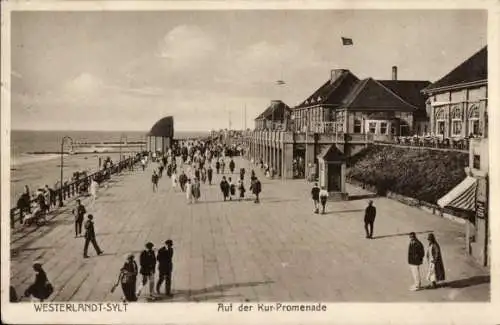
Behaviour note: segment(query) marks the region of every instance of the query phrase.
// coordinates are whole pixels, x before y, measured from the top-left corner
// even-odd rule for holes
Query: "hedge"
[[[364,150],[358,155],[352,158],[348,164],[347,177],[377,187],[380,193],[389,191],[430,203],[434,203],[462,181],[466,176],[464,169],[468,164],[468,154],[464,153],[448,151],[440,151],[428,149],[418,149],[373,145]]]

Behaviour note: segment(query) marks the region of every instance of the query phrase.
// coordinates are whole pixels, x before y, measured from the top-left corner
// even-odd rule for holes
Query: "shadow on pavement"
[[[410,232],[406,232],[404,233],[395,234],[387,235],[377,236],[373,236],[372,239],[377,239],[386,238],[402,236],[409,236]],[[434,232],[431,230],[426,230],[428,231],[423,231],[415,232],[415,234],[422,234]]]
[[[377,196],[377,194],[364,194],[362,195],[349,195],[348,200],[350,201],[361,200],[365,199],[376,198]]]
[[[366,210],[362,209],[354,209],[350,210],[341,210],[331,211],[327,211],[324,213],[325,215],[332,214],[350,213],[357,212],[363,212]]]
[[[197,302],[216,301],[225,298],[238,298],[242,296],[238,294],[233,294],[229,295],[221,294],[201,295],[197,296],[189,296],[176,294],[174,290],[174,297],[161,296],[157,297],[152,301],[147,302],[187,302],[185,301],[193,302]]]
[[[443,287],[458,288],[463,288],[482,284],[489,283],[490,283],[490,275],[482,275],[480,276],[475,276],[468,278],[453,281],[447,282],[442,284]]]
[[[193,290],[173,290],[173,297],[162,296],[155,299],[155,302],[162,301],[170,301],[174,302],[179,301],[190,301],[197,302],[213,300],[230,297],[242,297],[239,294],[225,295],[224,292],[233,288],[246,287],[251,287],[268,284],[274,283],[274,281],[264,281],[262,282],[254,282],[236,283],[217,285],[201,289]]]

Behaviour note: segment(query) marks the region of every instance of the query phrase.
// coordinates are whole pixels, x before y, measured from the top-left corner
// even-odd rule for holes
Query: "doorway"
[[[341,164],[328,164],[328,191],[331,192],[340,192],[341,190]]]

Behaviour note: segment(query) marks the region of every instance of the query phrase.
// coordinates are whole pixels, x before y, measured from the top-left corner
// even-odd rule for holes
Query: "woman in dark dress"
[[[428,275],[428,279],[431,283],[430,288],[437,288],[437,282],[445,280],[445,270],[440,247],[435,238],[434,234],[428,234],[428,240],[429,244],[426,255],[429,265]]]
[[[127,260],[124,264],[120,271],[120,272],[117,284],[114,287],[112,291],[114,291],[114,289],[120,282],[125,300],[131,302],[138,300],[136,293],[136,283],[138,271],[137,265],[134,259],[134,255],[130,254],[127,258]]]
[[[38,299],[41,301],[43,301],[51,295],[53,291],[53,287],[48,280],[47,276],[40,263],[36,263],[33,265],[33,269],[36,273],[35,278],[35,282],[26,289],[24,293],[24,297],[30,297]]]

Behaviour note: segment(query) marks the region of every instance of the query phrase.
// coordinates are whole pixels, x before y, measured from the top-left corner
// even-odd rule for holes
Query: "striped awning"
[[[448,207],[455,208],[463,210],[475,211],[476,194],[477,184],[477,179],[473,177],[467,176],[465,179],[448,193],[437,201],[438,205],[443,208]]]

